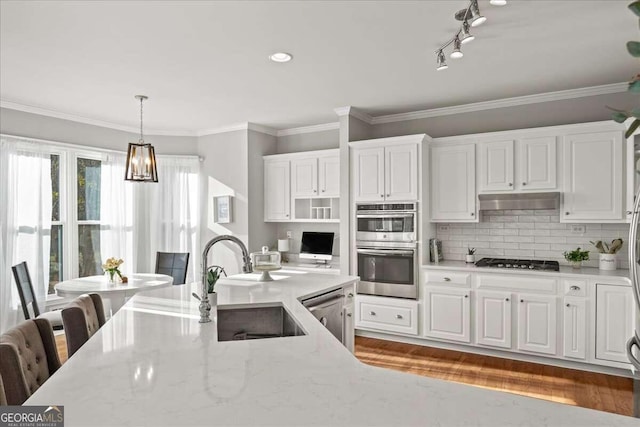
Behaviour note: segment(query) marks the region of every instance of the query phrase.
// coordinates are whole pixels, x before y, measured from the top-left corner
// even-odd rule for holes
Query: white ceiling
[[[448,60],[449,70],[436,72],[434,51],[459,28],[452,14],[468,4],[467,0],[429,1],[152,2],[2,1],[0,5],[0,97],[4,103],[15,103],[132,127],[138,124],[138,105],[132,96],[141,92],[151,98],[145,106],[145,128],[166,132],[191,133],[247,121],[280,129],[336,121],[335,107],[351,105],[375,116],[627,81],[637,72],[638,62],[626,53],[625,41],[638,38],[638,21],[627,8],[628,0],[586,1],[511,1],[504,7],[490,6],[488,0],[479,0],[488,23],[473,29],[477,40],[463,46],[464,59]],[[291,52],[295,60],[286,64],[271,63],[266,56],[276,51]]]

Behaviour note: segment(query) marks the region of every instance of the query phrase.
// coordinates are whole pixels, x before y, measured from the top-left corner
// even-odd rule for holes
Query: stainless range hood
[[[559,209],[560,197],[560,192],[542,192],[538,193],[512,193],[490,194],[481,194],[478,196],[479,200],[479,210],[523,210],[546,209]]]

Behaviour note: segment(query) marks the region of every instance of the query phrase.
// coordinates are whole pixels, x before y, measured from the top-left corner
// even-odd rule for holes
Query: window
[[[50,249],[50,260],[49,279],[48,294],[55,294],[54,285],[61,281],[64,274],[64,253],[63,249],[64,239],[63,226],[60,202],[61,198],[60,189],[61,191],[60,178],[61,173],[60,168],[60,154],[52,154],[51,157],[52,206],[52,218]]]
[[[100,220],[101,198],[101,161],[97,160],[78,157],[76,161],[77,210],[78,244],[77,248],[78,258],[78,277],[84,277],[102,273],[100,247]]]

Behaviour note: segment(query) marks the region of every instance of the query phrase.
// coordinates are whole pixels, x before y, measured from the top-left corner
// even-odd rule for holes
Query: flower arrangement
[[[117,259],[112,257],[107,259],[105,263],[102,266],[104,272],[109,274],[109,278],[110,282],[114,282],[114,276],[117,274],[122,281],[126,283],[125,277],[123,277],[118,267],[125,262],[121,259]]]

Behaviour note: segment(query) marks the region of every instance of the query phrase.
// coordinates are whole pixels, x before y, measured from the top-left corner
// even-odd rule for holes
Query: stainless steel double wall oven
[[[356,231],[357,275],[361,278],[356,291],[361,294],[365,294],[413,299],[418,297],[417,283],[418,279],[417,222],[417,203],[378,203],[374,204],[356,204]]]

